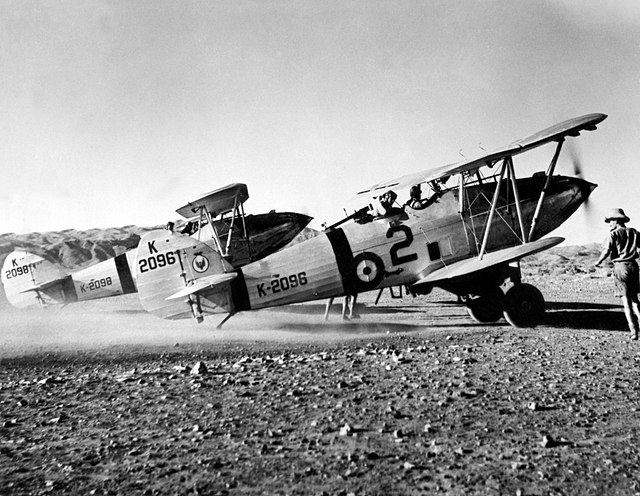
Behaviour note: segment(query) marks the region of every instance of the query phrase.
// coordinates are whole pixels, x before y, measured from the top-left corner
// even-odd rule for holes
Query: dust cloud
[[[136,294],[101,300],[82,302],[65,306],[53,306],[42,309],[16,309],[7,304],[0,305],[0,358],[31,355],[49,352],[99,350],[114,347],[174,347],[178,345],[269,342],[276,343],[325,343],[370,337],[422,328],[421,324],[397,322],[382,323],[376,318],[343,322],[340,313],[341,304],[334,304],[329,321],[324,321],[325,301],[237,314],[227,321],[221,329],[215,329],[224,316],[209,316],[201,325],[191,319],[174,321],[161,319],[145,312],[138,302]]]

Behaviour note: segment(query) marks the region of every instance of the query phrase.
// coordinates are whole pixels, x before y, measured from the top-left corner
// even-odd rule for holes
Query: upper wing
[[[475,257],[456,262],[435,270],[419,280],[413,285],[418,285],[427,283],[432,284],[445,280],[449,280],[488,268],[497,265],[514,261],[529,255],[534,254],[560,244],[565,239],[561,237],[551,237],[524,244],[495,251],[487,254],[481,259]]]
[[[198,214],[200,208],[206,208],[214,218],[232,210],[238,205],[244,203],[249,197],[247,185],[242,183],[234,183],[206,194],[195,200],[189,202],[175,211],[186,219],[192,218]]]
[[[530,136],[514,142],[507,146],[474,159],[447,165],[440,167],[406,175],[399,178],[377,184],[365,190],[358,192],[357,196],[369,196],[382,190],[407,188],[413,185],[445,178],[463,172],[474,172],[481,167],[486,166],[492,167],[498,160],[521,153],[567,136],[578,136],[582,130],[595,130],[597,125],[608,116],[600,113],[593,113],[567,120],[538,132]]]

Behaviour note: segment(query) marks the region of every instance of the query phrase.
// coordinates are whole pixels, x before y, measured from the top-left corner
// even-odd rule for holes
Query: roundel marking
[[[354,281],[359,290],[366,291],[373,289],[381,283],[384,277],[384,264],[379,256],[370,252],[363,252],[354,257],[353,267],[355,276]]]
[[[192,266],[195,271],[199,273],[206,272],[210,264],[208,258],[198,253],[192,260]]]

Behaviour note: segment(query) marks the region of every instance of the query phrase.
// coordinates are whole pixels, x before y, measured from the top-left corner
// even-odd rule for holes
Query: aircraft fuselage
[[[447,189],[436,202],[421,211],[405,207],[405,213],[377,219],[365,224],[351,223],[323,233],[316,237],[243,267],[239,271],[245,284],[236,284],[233,293],[235,310],[255,309],[364,292],[395,285],[411,285],[429,273],[450,263],[477,255],[480,249],[495,185],[485,183],[466,187],[465,211],[459,212],[459,189]],[[555,175],[545,198],[541,219],[531,239],[539,239],[561,225],[584,201],[596,186],[581,179]],[[504,187],[493,220],[486,248],[489,251],[522,243],[514,199]],[[529,231],[545,177],[535,176],[518,180],[518,188],[521,194],[520,201],[525,230]]]

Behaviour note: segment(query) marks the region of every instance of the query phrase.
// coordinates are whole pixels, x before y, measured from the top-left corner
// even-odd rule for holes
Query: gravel
[[[549,300],[547,322],[533,329],[514,329],[502,322],[488,327],[474,324],[450,297],[441,292],[416,299],[392,300],[385,295],[377,308],[365,295],[359,321],[341,323],[336,311],[329,325],[322,323],[322,304],[261,313],[275,332],[254,333],[258,324],[241,316],[232,319],[226,331],[213,333],[208,327],[173,329],[172,344],[132,340],[114,346],[113,337],[75,348],[66,345],[64,332],[57,327],[60,346],[14,351],[0,361],[0,493],[5,494],[285,494],[316,495],[435,494],[640,494],[640,387],[638,380],[640,345],[627,339],[622,309],[605,279],[586,275],[547,281],[533,277]],[[130,328],[164,322],[149,319],[133,310],[124,314],[115,302],[109,315],[102,303],[94,308],[106,319],[101,333],[115,325],[107,317],[119,318],[116,327],[130,335]],[[95,319],[67,312],[77,320],[95,326]]]

